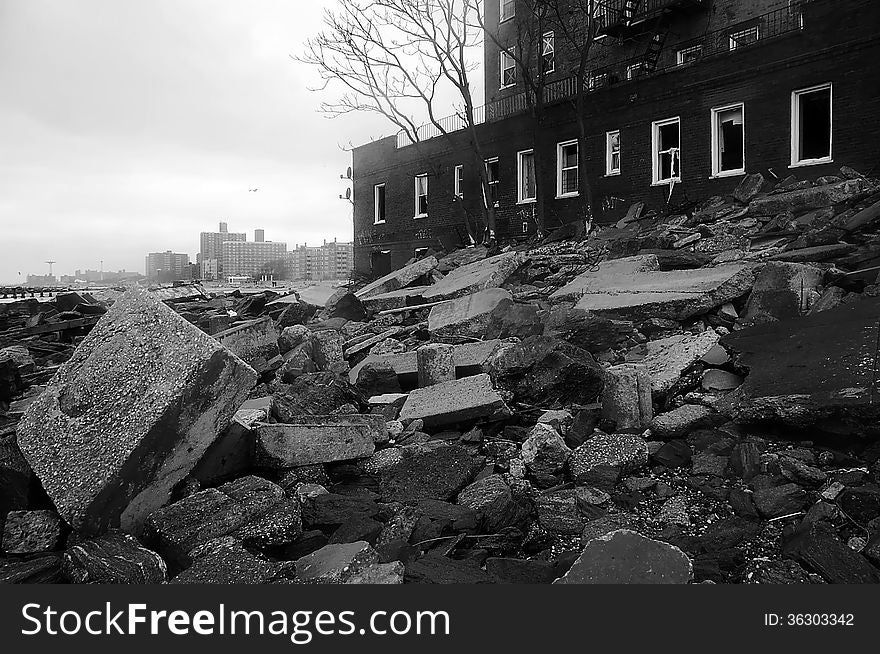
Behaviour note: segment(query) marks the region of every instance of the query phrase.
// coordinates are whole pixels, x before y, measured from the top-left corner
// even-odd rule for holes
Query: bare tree
[[[343,91],[334,101],[322,103],[321,110],[331,117],[354,112],[373,112],[385,117],[402,132],[403,137],[416,146],[428,137],[443,136],[454,147],[460,143],[452,134],[464,130],[474,167],[480,177],[484,241],[493,242],[496,235],[496,223],[488,176],[477,128],[478,123],[468,75],[478,67],[470,53],[480,42],[482,35],[475,27],[472,14],[477,8],[472,0],[338,0],[336,11],[326,11],[323,31],[306,43],[304,54],[294,59],[316,66],[324,82],[320,90],[336,87]],[[453,90],[455,117],[444,119],[442,97],[445,89]],[[470,235],[472,226],[465,220]],[[422,125],[426,116],[429,125]]]

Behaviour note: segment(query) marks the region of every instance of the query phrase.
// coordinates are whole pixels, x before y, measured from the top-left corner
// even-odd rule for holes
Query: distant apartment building
[[[188,254],[173,253],[171,250],[158,253],[151,253],[146,256],[145,273],[147,278],[152,281],[164,282],[191,279],[192,271]]]
[[[37,275],[29,274],[27,277],[27,285],[31,287],[51,286],[55,285],[59,282],[54,275]]]
[[[291,279],[300,280],[319,280],[342,279],[348,278],[353,268],[354,258],[354,252],[353,243],[333,241],[329,243],[325,240],[323,246],[315,246],[299,245],[288,254],[288,274]]]
[[[250,242],[242,240],[229,240],[222,243],[221,266],[221,272],[224,277],[236,276],[259,277],[266,275],[278,278],[283,277],[286,271],[287,249],[286,243],[261,240]],[[255,230],[255,238],[264,239],[264,230]]]
[[[246,233],[230,233],[226,222],[219,222],[219,232],[201,232],[200,237],[200,251],[197,257],[197,262],[199,266],[199,276],[206,280],[216,280],[221,278],[224,272],[222,262],[223,244],[228,241],[241,242],[246,241]]]

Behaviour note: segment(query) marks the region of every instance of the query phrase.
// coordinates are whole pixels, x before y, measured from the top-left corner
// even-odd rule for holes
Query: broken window
[[[515,15],[515,0],[499,0],[500,4],[500,21],[504,21],[511,18]]]
[[[456,165],[454,172],[454,195],[459,198],[463,198],[463,165]]]
[[[620,131],[612,131],[606,133],[606,175],[615,175],[620,173],[621,163],[621,154]]]
[[[422,174],[415,177],[415,217],[425,217],[428,213],[428,174]]]
[[[595,73],[589,75],[587,81],[587,86],[590,91],[594,90],[598,88],[603,87],[608,85],[608,73]]]
[[[526,150],[518,153],[518,202],[520,203],[536,201],[536,192],[534,150]]]
[[[701,44],[677,50],[676,61],[677,65],[682,65],[699,59],[702,54],[703,47]]]
[[[385,223],[386,217],[385,183],[374,186],[374,224],[378,224]]]
[[[680,124],[679,117],[653,123],[653,183],[657,184],[680,180]]]
[[[643,61],[639,61],[634,63],[627,66],[626,71],[626,79],[631,80],[643,75],[648,72],[647,64]]]
[[[485,162],[490,195],[489,200],[492,207],[499,207],[499,189],[500,177],[499,162],[498,158],[492,158]]]
[[[544,34],[542,38],[542,46],[541,53],[543,64],[543,69],[544,73],[554,72],[555,68],[555,39],[554,32],[551,31]]]
[[[392,263],[391,250],[376,250],[370,253],[370,257],[371,273],[376,276],[383,276],[394,270]]]
[[[792,102],[792,165],[817,163],[832,161],[832,84],[820,86],[794,92]]]
[[[747,29],[730,34],[729,39],[729,49],[732,50],[755,42],[759,40],[759,25],[755,25]]]
[[[744,108],[742,104],[714,109],[712,111],[712,175],[717,176],[731,174],[741,174],[745,172],[744,153]]]
[[[576,140],[557,144],[557,197],[565,197],[578,194],[578,143]]]
[[[514,58],[508,52],[502,51],[500,53],[500,88],[503,89],[516,85],[516,66]]]
[[[418,248],[415,248],[414,253],[415,258],[419,259],[427,255],[428,251],[428,247],[422,247]]]

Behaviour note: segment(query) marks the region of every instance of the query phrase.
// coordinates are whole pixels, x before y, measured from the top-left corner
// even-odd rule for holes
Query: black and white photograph
[[[208,640],[322,647],[332,652],[359,642],[476,648],[464,621],[515,649],[519,638],[573,639],[581,628],[618,633],[603,617],[629,606],[657,637],[690,630],[673,611],[686,600],[716,633],[845,634],[870,626],[871,607],[857,588],[880,580],[880,1],[848,0],[0,0],[0,591],[4,632],[55,650],[67,636],[110,645],[173,636],[185,652]],[[709,612],[725,596],[737,613]],[[577,617],[574,606],[604,606]]]

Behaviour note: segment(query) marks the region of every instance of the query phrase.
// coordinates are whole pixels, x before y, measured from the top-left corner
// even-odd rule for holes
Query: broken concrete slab
[[[195,552],[193,564],[171,580],[169,584],[245,584],[252,585],[269,583],[273,581],[286,580],[295,577],[295,572],[291,563],[277,563],[268,561],[251,554],[240,541],[232,537],[225,537],[216,539],[204,544]]]
[[[613,487],[619,477],[631,473],[647,463],[648,459],[647,442],[639,436],[630,434],[608,434],[598,433],[573,451],[569,463],[572,479],[576,482],[603,488]]]
[[[117,525],[137,531],[147,515],[167,501],[174,486],[185,477],[224,428],[257,381],[254,370],[211,337],[191,325],[150,294],[133,289],[118,300],[54,376],[46,391],[28,408],[19,426],[19,446],[65,521],[87,535]]]
[[[673,410],[656,416],[650,424],[652,434],[663,439],[673,439],[685,436],[693,430],[710,426],[718,422],[719,415],[709,408],[701,405],[685,404]]]
[[[621,529],[589,541],[585,544],[582,554],[566,574],[553,583],[560,584],[687,584],[692,577],[693,567],[690,558],[680,549],[672,545],[644,537],[634,531]]]
[[[460,492],[457,499],[459,505],[466,507],[479,515],[485,529],[492,533],[521,523],[528,518],[528,507],[523,505],[514,494],[512,489],[502,475],[493,474],[472,483]]]
[[[116,531],[112,531],[95,539],[84,541],[68,549],[63,556],[61,570],[68,583],[85,584],[160,584],[166,582],[167,572],[166,562],[156,553],[145,548],[131,535]]]
[[[759,194],[766,180],[761,173],[747,175],[742,179],[732,194],[734,198],[743,204],[747,204]]]
[[[258,465],[276,468],[285,468],[361,458],[371,456],[375,449],[374,442],[384,436],[385,429],[384,420],[381,416],[358,416],[358,420],[337,416],[326,416],[326,420],[295,424],[262,424],[256,427],[256,443],[255,458]],[[375,433],[380,422],[379,433]]]
[[[438,262],[435,257],[429,256],[403,268],[392,272],[368,284],[354,294],[362,300],[402,289],[421,277],[429,273],[437,267]]]
[[[410,393],[400,413],[399,419],[403,421],[421,419],[426,426],[438,426],[457,423],[480,418],[509,415],[509,410],[501,396],[493,387],[490,376],[486,373],[447,382],[421,389],[416,389]]]
[[[297,560],[295,564],[298,578],[300,582],[308,584],[335,584],[346,583],[351,577],[364,571],[371,566],[379,563],[379,555],[366,541],[357,541],[353,543],[329,544],[316,551]]]
[[[685,370],[705,356],[720,341],[720,337],[714,330],[710,329],[698,335],[683,334],[648,342],[630,350],[627,354],[627,359],[645,365],[650,375],[653,393],[663,395],[669,392]]]
[[[325,329],[313,333],[311,337],[312,344],[313,359],[319,370],[324,371],[330,370],[334,365],[343,361],[343,349],[344,337],[341,332],[331,329]]]
[[[454,358],[454,346],[442,343],[430,343],[417,348],[418,386],[422,388],[453,380],[457,377]]]
[[[805,188],[756,198],[749,203],[749,214],[753,216],[775,216],[781,213],[790,212],[795,214],[811,210],[834,205],[848,200],[857,195],[870,189],[870,182],[862,178],[832,184]]]
[[[54,511],[44,510],[32,510],[30,511],[11,511],[7,514],[3,530],[2,549],[8,554],[34,554],[46,552],[53,550],[59,545],[62,537],[63,526],[60,517]]]
[[[660,271],[659,259],[653,254],[648,254],[609,260],[600,263],[597,269],[583,273],[567,284],[550,295],[550,301],[576,300],[582,297],[585,292],[601,288],[618,288],[619,280],[639,273]]]
[[[263,373],[280,365],[280,353],[278,345],[279,334],[271,318],[266,317],[239,325],[214,335],[217,340],[258,372]]]
[[[432,302],[457,298],[476,293],[483,290],[501,286],[509,277],[526,263],[527,259],[525,254],[517,252],[509,252],[464,265],[452,271],[448,275],[425,291],[422,295],[426,302]]]
[[[494,311],[503,303],[512,303],[512,296],[509,291],[499,288],[490,288],[436,305],[431,310],[428,317],[428,330],[436,336],[465,336],[479,338],[484,337]]]
[[[639,364],[623,364],[605,369],[605,382],[601,398],[603,418],[615,423],[615,430],[620,432],[641,431],[649,424],[653,416],[651,378],[647,367]]]
[[[422,295],[431,287],[427,286],[417,286],[415,287],[402,288],[397,290],[368,297],[363,299],[363,306],[369,312],[378,312],[396,309],[400,309],[411,306],[417,306],[421,303],[425,302]]]
[[[715,408],[738,423],[777,422],[796,427],[818,426],[834,433],[854,433],[880,436],[880,404],[876,400],[879,389],[874,362],[877,355],[877,325],[880,320],[880,298],[865,298],[805,317],[762,325],[724,336],[722,344],[736,354],[737,365],[750,371],[744,384],[720,400]]]
[[[769,262],[758,269],[753,288],[746,307],[744,321],[749,324],[757,324],[804,315],[811,308],[811,296],[817,295],[817,289],[823,283],[824,271],[816,266],[796,263],[780,262]]]

